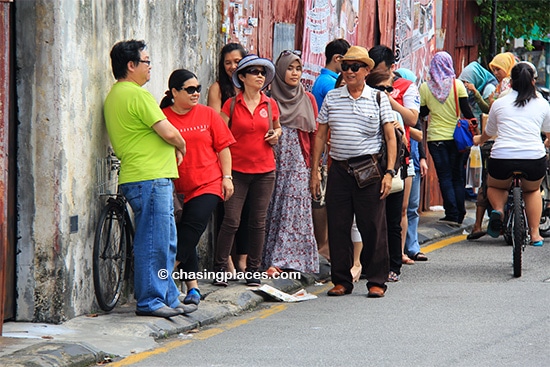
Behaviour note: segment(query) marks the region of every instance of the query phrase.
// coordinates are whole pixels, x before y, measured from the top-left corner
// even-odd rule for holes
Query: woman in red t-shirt
[[[198,262],[196,247],[219,200],[228,201],[234,191],[231,172],[232,161],[229,146],[235,143],[235,139],[218,113],[213,109],[198,103],[201,89],[196,76],[188,70],[178,69],[173,72],[169,79],[169,88],[160,105],[167,118],[180,132],[187,144],[187,151],[182,163],[178,167],[179,178],[174,181],[176,191],[184,195],[184,205],[181,219],[177,224],[178,246],[176,262],[188,290],[183,303],[199,305],[200,295],[196,278],[189,273],[198,273]]]
[[[273,79],[275,70],[272,61],[253,55],[248,55],[241,60],[232,76],[233,83],[241,90],[237,96],[226,101],[222,108],[221,115],[227,122],[237,142],[231,148],[233,176],[235,192],[231,200],[225,201],[225,213],[218,237],[213,269],[219,272],[226,271],[229,256],[239,224],[244,201],[247,200],[249,207],[249,244],[245,278],[248,285],[260,285],[261,281],[259,271],[261,264],[265,235],[265,224],[268,207],[274,186],[275,176],[275,159],[272,146],[277,144],[281,131],[279,120],[279,112],[276,102],[261,92]],[[227,285],[226,279],[216,278],[214,285]]]

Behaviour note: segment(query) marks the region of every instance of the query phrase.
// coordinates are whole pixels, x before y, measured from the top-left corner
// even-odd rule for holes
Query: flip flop
[[[410,257],[412,260],[417,261],[428,261],[428,260],[427,256],[423,253],[422,252],[418,252],[418,253]]]
[[[485,231],[479,231],[477,232],[472,232],[467,236],[467,240],[475,240],[480,238],[486,235],[488,233]]]
[[[532,242],[532,246],[539,247],[543,246],[544,243],[543,240],[538,240],[540,241],[536,241]]]

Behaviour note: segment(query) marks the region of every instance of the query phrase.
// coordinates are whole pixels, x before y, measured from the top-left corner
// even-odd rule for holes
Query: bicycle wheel
[[[100,308],[105,311],[111,311],[116,305],[120,296],[124,279],[124,275],[126,263],[126,234],[124,214],[124,210],[115,202],[111,202],[105,206],[100,215],[95,235],[93,254],[93,273],[95,294]]]
[[[514,277],[520,277],[522,269],[522,254],[524,245],[526,241],[526,237],[527,233],[526,228],[526,221],[524,215],[522,203],[521,191],[521,187],[513,187],[513,197],[514,203],[512,225],[513,237],[513,273]]]

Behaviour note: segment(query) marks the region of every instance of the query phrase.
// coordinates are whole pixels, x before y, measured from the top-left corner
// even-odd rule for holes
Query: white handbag
[[[399,169],[395,175],[392,179],[392,185],[390,190],[390,194],[391,194],[402,191],[404,188],[404,182],[402,178],[401,177],[401,169],[403,168],[399,168]]]

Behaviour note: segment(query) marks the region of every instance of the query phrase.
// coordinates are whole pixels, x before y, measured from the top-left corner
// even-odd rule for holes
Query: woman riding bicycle
[[[496,136],[488,163],[488,187],[487,196],[494,209],[491,213],[487,233],[493,237],[498,237],[501,232],[504,209],[514,172],[522,172],[521,186],[523,193],[527,218],[533,246],[543,246],[543,239],[539,233],[538,227],[542,210],[542,203],[539,189],[546,170],[546,152],[544,144],[549,145],[550,131],[550,107],[547,101],[537,95],[535,86],[534,71],[528,64],[520,63],[513,67],[511,74],[512,91],[505,96],[496,100],[491,107],[486,128],[482,135],[474,136],[474,144],[478,145],[482,144],[492,136]],[[545,132],[547,137],[545,143],[540,140],[540,131]]]

